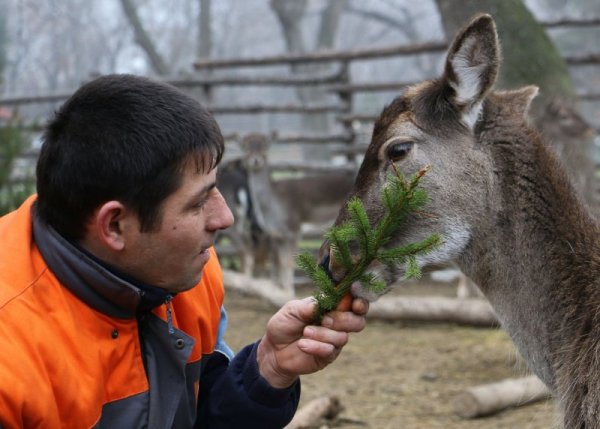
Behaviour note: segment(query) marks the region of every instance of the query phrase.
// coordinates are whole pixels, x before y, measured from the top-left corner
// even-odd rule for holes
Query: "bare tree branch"
[[[567,26],[584,27],[595,26],[600,25],[600,17],[583,17],[574,19],[566,18],[556,20],[540,21],[541,24],[547,28],[562,27]]]
[[[351,13],[380,22],[389,26],[397,29],[401,31],[403,30],[405,23],[390,15],[385,13],[373,10],[369,10],[367,9],[350,6],[346,8],[347,12]]]

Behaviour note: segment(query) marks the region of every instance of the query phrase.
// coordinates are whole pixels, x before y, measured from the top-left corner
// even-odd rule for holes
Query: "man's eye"
[[[208,197],[205,197],[201,199],[192,204],[191,207],[195,209],[199,209],[203,207],[206,203],[208,199]]]

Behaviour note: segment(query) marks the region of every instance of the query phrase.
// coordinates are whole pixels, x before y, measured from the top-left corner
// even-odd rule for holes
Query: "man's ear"
[[[112,200],[104,203],[96,210],[91,227],[95,229],[94,234],[102,244],[115,251],[121,251],[125,246],[125,225],[128,212],[125,206],[119,201]]]

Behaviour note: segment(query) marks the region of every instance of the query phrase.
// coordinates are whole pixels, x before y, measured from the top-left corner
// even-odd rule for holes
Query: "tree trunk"
[[[121,0],[121,5],[126,16],[134,31],[136,42],[146,53],[150,61],[152,68],[157,75],[168,75],[170,71],[164,60],[156,48],[148,33],[142,24],[132,0]]]
[[[339,25],[341,15],[346,5],[346,0],[330,0],[327,6],[324,10],[321,16],[320,27],[317,39],[316,46],[317,50],[332,48],[335,44],[335,38]]]
[[[198,0],[197,35],[196,54],[197,60],[206,60],[210,59],[212,50],[212,31],[211,27],[212,7],[211,0]],[[192,88],[190,92],[193,96],[202,102],[209,104],[213,101],[213,93],[211,85],[203,85],[203,86]],[[213,72],[209,69],[204,69],[196,72],[201,77],[209,77]]]
[[[302,35],[302,21],[306,8],[307,0],[271,0],[270,4],[278,19],[281,25],[282,30],[286,43],[288,53],[301,53],[305,52]]]
[[[574,88],[567,65],[541,25],[537,21],[521,0],[436,0],[442,19],[447,38],[451,38],[466,22],[472,16],[480,12],[490,13],[495,18],[502,47],[503,57],[497,88],[505,89],[534,84],[540,87],[540,94],[532,105],[532,114],[536,125],[553,146],[565,165],[575,185],[591,205],[595,207],[593,178],[594,167],[592,155],[594,131],[582,118],[576,110],[576,98]]]
[[[307,51],[303,41],[302,23],[307,4],[306,0],[271,0],[270,4],[280,23],[285,39],[288,53],[302,53]],[[346,4],[346,0],[330,0],[321,14],[319,29],[314,45],[314,50],[333,48],[341,14]],[[302,118],[302,128],[315,133],[323,133],[329,130],[329,119],[327,115],[320,114],[305,114]],[[316,103],[323,102],[327,95],[319,88],[300,88],[297,92],[299,99],[304,103]],[[292,65],[292,73],[316,73],[327,69],[329,65],[321,63],[304,65]],[[331,156],[326,146],[312,147],[304,156],[319,159],[327,159]]]
[[[211,0],[199,0],[198,29],[198,37],[196,55],[198,59],[208,59],[211,57],[212,43],[212,33],[210,24],[211,22]]]
[[[335,38],[339,25],[340,17],[345,6],[346,0],[329,0],[329,2],[323,11],[320,18],[320,25],[315,47],[316,51],[333,48],[335,44]],[[328,131],[329,127],[329,119],[327,115],[310,115],[305,125],[305,129],[313,130],[318,133],[324,133]],[[326,98],[326,94],[318,87],[308,87],[306,91],[305,97],[314,103],[325,102]],[[311,73],[319,73],[331,68],[328,64],[322,63],[315,63],[308,66]],[[311,155],[319,159],[321,155],[319,152],[315,153],[311,150]],[[319,151],[324,155],[330,156],[329,150]]]

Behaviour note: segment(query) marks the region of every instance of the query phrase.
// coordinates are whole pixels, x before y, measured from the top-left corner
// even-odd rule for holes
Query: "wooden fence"
[[[291,132],[284,127],[267,131],[271,140],[278,145],[327,145],[333,152],[346,154],[349,164],[341,167],[356,166],[356,154],[364,151],[368,136],[357,133],[357,124],[362,124],[362,129],[368,128],[376,116],[371,112],[362,111],[356,102],[357,94],[399,90],[414,82],[392,80],[380,82],[356,82],[351,75],[351,66],[358,62],[431,54],[442,56],[447,47],[445,42],[430,42],[412,45],[400,45],[369,49],[321,52],[303,54],[199,61],[193,65],[197,73],[191,77],[168,78],[164,80],[186,91],[202,95],[204,102],[218,119],[230,115],[293,115],[324,114],[333,115],[335,128],[342,131],[326,131],[321,133]],[[283,103],[260,101],[244,104],[238,104],[229,99],[214,97],[219,88],[244,88],[261,86],[294,89],[319,87],[323,92],[334,96],[334,101],[314,103],[303,103],[299,101]],[[43,104],[49,106],[48,113],[60,102],[66,99],[74,91],[70,90],[58,93],[15,96],[0,98],[0,106],[17,107],[29,104]],[[328,64],[330,71],[299,74],[252,74],[244,72],[250,68],[289,67],[306,66],[312,64]],[[600,64],[600,54],[571,55],[564,58],[571,67]],[[309,162],[288,162],[272,165],[277,169],[326,169],[332,167],[323,158],[320,166]],[[576,21],[566,20],[543,23],[548,29],[573,25],[584,27],[600,25],[600,19],[581,19]],[[582,99],[594,102],[600,99],[600,92],[580,91],[579,95]],[[22,127],[36,133],[41,129],[39,122],[30,121]],[[226,134],[226,140],[235,142],[241,137],[236,131]],[[37,150],[33,149],[23,155],[23,159],[35,159]],[[599,124],[592,124],[598,130]]]

